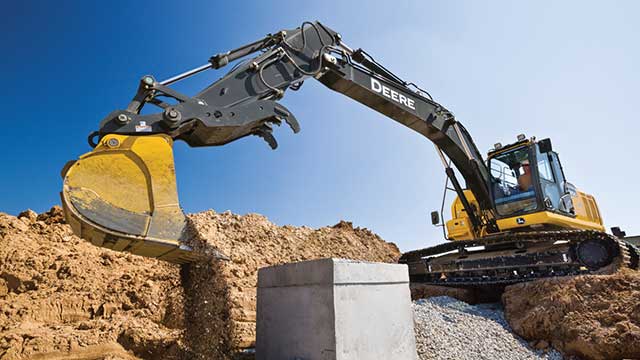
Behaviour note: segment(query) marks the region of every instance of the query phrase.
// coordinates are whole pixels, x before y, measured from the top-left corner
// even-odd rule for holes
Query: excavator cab
[[[580,192],[566,180],[557,152],[553,151],[550,139],[537,140],[533,138],[527,139],[520,134],[516,143],[504,146],[499,143],[489,152],[487,163],[490,170],[490,189],[500,229],[523,228],[535,229],[582,228],[602,229],[602,221],[593,197]]]
[[[562,200],[565,190],[565,184],[564,175],[557,154],[552,151],[549,138],[536,143],[533,139],[520,141],[503,149],[498,143],[496,148],[489,156],[488,162],[491,174],[491,190],[498,216],[505,217],[525,214],[548,209],[560,212],[571,213],[572,206]]]

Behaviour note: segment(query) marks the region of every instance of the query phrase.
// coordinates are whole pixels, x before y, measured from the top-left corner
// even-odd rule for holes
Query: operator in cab
[[[533,190],[533,185],[530,165],[528,160],[524,160],[520,165],[521,170],[520,171],[520,176],[518,176],[518,190],[521,192],[525,192]]]

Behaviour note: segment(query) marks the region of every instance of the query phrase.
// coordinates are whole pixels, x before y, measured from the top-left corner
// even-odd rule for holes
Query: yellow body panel
[[[452,240],[466,240],[473,239],[474,237],[471,223],[462,203],[458,197],[456,197],[451,206],[452,219],[446,222],[448,238]],[[478,204],[473,194],[470,190],[464,190],[465,197],[466,197],[471,205],[478,208]]]
[[[497,225],[501,231],[507,231],[520,228],[529,227],[534,228],[547,226],[568,229],[585,229],[601,231],[605,231],[600,213],[596,202],[594,196],[578,191],[572,198],[575,213],[575,217],[570,216],[548,211],[544,211],[523,215],[499,219],[497,221]],[[446,222],[448,238],[452,240],[467,240],[475,238],[469,218],[460,200],[457,196],[451,206],[452,219]],[[465,195],[472,206],[478,208],[477,202],[471,191],[465,189]],[[479,236],[487,235],[483,229]]]
[[[568,216],[548,211],[543,211],[534,213],[506,218],[497,220],[498,227],[503,231],[507,231],[513,229],[533,226],[534,228],[538,225],[548,225],[568,229],[579,229],[604,231],[603,225],[598,223]],[[517,219],[521,219],[519,223]]]
[[[594,197],[591,195],[578,191],[577,190],[577,195],[572,198],[576,218],[585,221],[590,222],[594,222],[602,225],[603,221],[598,207]]]

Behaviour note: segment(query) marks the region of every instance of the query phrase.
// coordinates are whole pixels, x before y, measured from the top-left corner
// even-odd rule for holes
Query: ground
[[[65,224],[60,208],[55,207],[51,211],[40,215],[27,211],[16,217],[0,213],[0,341],[0,360],[29,358],[54,359],[73,355],[78,359],[189,358],[219,359],[235,357],[239,350],[253,346],[255,339],[256,280],[258,267],[293,261],[325,257],[342,257],[373,261],[395,262],[400,254],[397,247],[365,229],[354,228],[348,221],[318,229],[275,225],[262,216],[254,214],[242,216],[211,211],[190,215],[189,220],[195,230],[191,242],[197,251],[206,251],[213,246],[230,257],[231,261],[215,261],[181,266],[96,247],[72,234],[70,227]]]
[[[189,242],[198,251],[205,252],[216,249],[230,257],[229,261],[219,260],[182,266],[96,247],[72,234],[59,208],[40,215],[27,211],[16,217],[0,213],[0,359],[131,359],[219,359],[243,357],[242,349],[253,347],[255,339],[257,269],[264,266],[323,257],[338,257],[369,261],[396,262],[400,254],[397,247],[368,230],[358,228],[347,222],[317,229],[305,227],[277,226],[259,214],[239,215],[209,211],[188,216],[195,233]],[[451,356],[441,344],[461,345],[456,359],[496,351],[513,359],[557,358],[554,348],[567,355],[591,359],[640,358],[640,276],[638,272],[625,271],[612,275],[597,275],[557,278],[507,286],[502,297],[505,317],[501,305],[472,307],[451,297],[475,304],[486,299],[473,291],[447,288],[412,286],[413,298],[436,297],[428,302],[414,303],[418,349],[423,360]]]

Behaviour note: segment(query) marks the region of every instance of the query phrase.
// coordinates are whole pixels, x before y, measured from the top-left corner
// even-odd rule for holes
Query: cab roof
[[[496,149],[495,147],[492,149],[488,151],[487,155],[488,157],[492,157],[518,147],[525,146],[529,146],[536,143],[536,141],[535,137],[531,137],[533,138],[526,139],[502,146]]]

